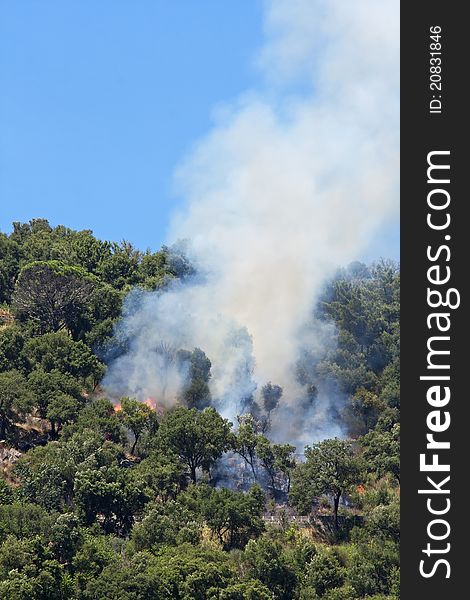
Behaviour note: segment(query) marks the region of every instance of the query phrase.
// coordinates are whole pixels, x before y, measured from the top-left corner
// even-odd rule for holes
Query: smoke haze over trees
[[[85,600],[256,598],[277,599],[398,598],[399,388],[399,269],[385,260],[368,267],[358,262],[336,272],[324,285],[310,316],[319,339],[307,335],[291,374],[298,390],[299,413],[283,400],[291,391],[269,380],[257,389],[251,361],[240,362],[239,413],[232,420],[217,411],[216,369],[205,347],[177,346],[155,337],[156,365],[168,374],[163,396],[127,398],[126,363],[122,362],[123,389],[109,400],[103,387],[107,366],[126,356],[133,338],[123,336],[120,323],[134,298],[170,297],[175,286],[183,286],[200,275],[179,246],[144,254],[127,243],[101,242],[88,231],[77,232],[62,226],[53,228],[43,219],[15,225],[11,234],[0,234],[0,272],[2,276],[0,318],[0,413],[2,472],[0,483],[0,599]],[[55,278],[67,277],[67,284],[80,298],[67,320],[63,319],[66,297],[42,310],[40,296],[31,296],[32,310],[17,301],[31,271],[39,292],[42,277],[48,294],[55,295]],[[323,439],[317,418],[340,430],[344,439]],[[240,332],[231,339],[234,347],[244,346],[250,338]],[[296,429],[309,439],[299,445]],[[90,283],[88,296],[82,294],[83,282]],[[321,404],[330,394],[336,401]]]
[[[280,0],[265,4],[265,36],[256,61],[263,84],[219,108],[213,129],[194,146],[177,171],[174,184],[181,201],[167,236],[171,247],[180,239],[177,255],[186,257],[193,269],[164,290],[128,294],[116,336],[122,347],[110,364],[104,384],[109,394],[122,393],[142,399],[153,396],[166,406],[173,406],[183,394],[202,396],[191,401],[207,404],[209,398],[222,414],[232,420],[254,402],[263,407],[261,388],[269,382],[282,388],[283,419],[270,414],[271,427],[279,441],[308,442],[312,431],[302,432],[302,423],[315,421],[318,438],[345,434],[330,418],[330,413],[341,409],[343,395],[316,385],[307,372],[302,383],[292,374],[308,352],[310,363],[336,350],[335,326],[311,317],[319,299],[338,267],[357,259],[381,226],[396,215],[398,204],[398,11],[394,2],[367,0],[352,4],[341,0],[313,2]],[[211,362],[211,379],[198,378],[185,390],[187,370],[193,368],[156,349],[160,346],[177,351],[201,349]],[[102,272],[117,281],[120,274],[107,267]]]
[[[156,252],[140,250],[127,241],[98,240],[90,230],[78,231],[37,218],[0,235],[0,600],[397,600],[399,596],[399,425],[399,267],[386,259],[367,265],[356,261],[383,224],[396,216],[398,189],[398,3],[384,0],[267,0],[264,4],[264,41],[256,60],[263,84],[216,110],[213,129],[193,147],[177,170],[175,186],[181,200],[168,232],[168,243]]]

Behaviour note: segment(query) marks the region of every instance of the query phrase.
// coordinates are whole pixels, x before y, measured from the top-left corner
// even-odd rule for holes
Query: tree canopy
[[[200,412],[194,408],[190,409],[179,407],[168,412],[162,420],[157,435],[160,446],[164,449],[174,452],[188,467],[191,480],[196,483],[198,468],[208,471],[215,462],[230,446],[230,432],[231,424],[220,416],[213,408],[207,408]]]
[[[399,434],[400,430],[399,343],[399,268],[387,260],[367,266],[357,262],[340,270],[325,286],[311,318],[331,332],[333,344],[306,343],[292,371],[293,387],[253,381],[253,363],[240,366],[251,387],[237,402],[241,412],[232,424],[218,412],[215,360],[204,347],[179,347],[163,341],[156,347],[164,362],[180,368],[184,381],[173,408],[156,407],[145,398],[107,397],[103,382],[109,357],[122,350],[111,341],[128,293],[135,287],[160,295],[176,281],[183,282],[197,274],[182,243],[153,252],[139,250],[130,243],[98,240],[90,230],[77,231],[39,219],[14,224],[11,234],[0,233],[0,595],[0,600],[344,600],[399,598]],[[306,419],[319,411],[325,393],[339,399],[325,416],[343,438],[319,440],[319,436],[294,441],[273,428],[297,405]],[[245,343],[248,334],[240,329],[236,342]]]

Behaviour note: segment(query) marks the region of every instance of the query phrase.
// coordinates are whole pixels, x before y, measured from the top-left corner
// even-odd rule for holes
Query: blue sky
[[[251,0],[224,3],[217,0],[142,0],[134,2],[120,0],[42,1],[1,1],[0,18],[0,129],[1,133],[0,158],[1,230],[9,229],[11,221],[43,216],[75,228],[93,228],[98,236],[115,239],[128,238],[140,246],[158,246],[163,238],[169,212],[175,200],[171,194],[172,171],[196,139],[210,127],[212,107],[253,84],[256,75],[251,59],[261,36],[259,5]]]
[[[261,3],[255,0],[222,1],[218,0],[69,0],[0,0],[0,230],[9,232],[12,220],[26,221],[34,217],[47,217],[53,225],[62,224],[78,229],[91,228],[98,237],[115,240],[128,239],[139,247],[157,249],[164,240],[169,219],[178,201],[172,190],[172,173],[198,139],[210,129],[214,107],[235,97],[243,91],[260,85],[260,75],[254,64],[254,57],[262,41]],[[366,260],[380,256],[398,257],[398,226],[394,223],[379,231],[373,244],[364,256]]]

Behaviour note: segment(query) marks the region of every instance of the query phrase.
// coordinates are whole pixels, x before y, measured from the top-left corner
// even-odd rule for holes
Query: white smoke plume
[[[239,412],[241,399],[268,380],[284,386],[282,420],[295,413],[296,393],[292,367],[305,340],[302,333],[325,281],[339,267],[360,256],[380,226],[398,211],[399,53],[399,0],[268,0],[263,4],[265,41],[255,61],[263,76],[261,89],[244,92],[233,104],[217,111],[213,130],[199,142],[176,173],[177,190],[185,200],[170,229],[168,240],[190,239],[189,257],[202,277],[194,284],[177,285],[164,294],[150,293],[130,298],[121,327],[132,333],[129,351],[110,366],[105,385],[124,394],[160,396],[166,385],[165,404],[174,403],[182,376],[171,369],[166,384],[153,348],[162,342],[176,348],[202,348],[212,362],[212,395],[223,413],[232,418]],[[283,423],[287,437],[290,425]],[[325,422],[322,435],[329,429]]]

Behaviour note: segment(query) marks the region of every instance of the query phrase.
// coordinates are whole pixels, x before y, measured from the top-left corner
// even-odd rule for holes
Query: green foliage
[[[112,546],[112,537],[101,535],[97,535],[97,531],[88,531],[84,533],[83,542],[75,554],[72,560],[72,566],[73,570],[76,574],[76,584],[81,593],[77,597],[83,598],[83,591],[89,582],[95,581],[107,566],[116,564],[118,557]]]
[[[262,429],[262,425],[251,413],[247,413],[236,418],[239,424],[238,430],[232,440],[232,449],[243,458],[252,471],[254,481],[257,481],[256,463],[257,449],[259,444],[263,442],[261,433]]]
[[[128,560],[121,560],[105,568],[99,576],[87,584],[83,598],[89,600],[139,600],[144,598],[148,600],[172,600],[176,598],[183,600],[208,600],[218,597],[218,593],[234,581],[234,574],[224,553],[184,544],[176,548],[169,547],[161,550],[156,556],[143,552],[136,554]]]
[[[18,540],[10,535],[0,547],[0,599],[5,600],[62,600],[64,597],[61,589],[62,567],[58,561],[54,560],[47,549],[43,548],[40,537],[36,536],[23,540]]]
[[[21,369],[23,365],[20,355],[25,341],[21,329],[16,326],[11,326],[0,330],[0,371],[5,371],[15,369]]]
[[[390,472],[400,483],[400,425],[396,422],[389,431],[383,431],[377,430],[371,431],[365,435],[362,441],[364,448],[364,458],[370,470],[374,471],[378,476],[382,476]]]
[[[87,231],[82,231],[70,236],[70,246],[63,259],[67,256],[70,262],[80,266],[90,272],[96,274],[98,266],[110,257],[111,253],[111,243],[98,240],[92,236],[91,232]]]
[[[181,363],[187,364],[188,370],[187,382],[182,392],[181,397],[184,404],[189,408],[196,408],[201,410],[209,406],[211,398],[208,382],[211,376],[211,362],[200,348],[196,348],[191,352],[180,350],[178,353],[178,357]]]
[[[130,430],[134,438],[131,448],[131,454],[133,454],[136,446],[143,432],[147,431],[151,433],[155,433],[158,427],[155,411],[143,403],[133,399],[125,398],[121,398],[121,408],[118,414],[120,420],[125,427]]]
[[[15,494],[14,490],[4,479],[0,478],[0,505],[7,505],[13,502],[15,498]]]
[[[180,503],[172,500],[165,503],[155,502],[148,506],[142,521],[133,528],[132,539],[137,550],[151,550],[155,551],[162,545],[178,545],[185,543],[197,544],[200,540],[202,520],[201,515]]]
[[[86,384],[88,379],[91,386],[95,386],[104,374],[105,368],[103,364],[82,341],[75,342],[64,332],[50,333],[29,339],[25,344],[22,352],[22,356],[26,363],[29,371],[40,368],[48,373],[54,370],[69,374],[81,380],[81,384]]]
[[[93,431],[97,435],[105,439],[118,443],[124,443],[126,438],[123,430],[121,421],[113,403],[105,398],[95,398],[90,402],[81,410],[75,424],[64,429],[64,433],[66,437],[76,432],[86,432]]]
[[[102,348],[112,334],[114,326],[121,313],[123,298],[123,293],[117,290],[110,285],[102,282],[101,285],[95,287],[88,299],[84,310],[71,329],[72,336],[76,339],[83,339],[92,349]]]
[[[376,424],[380,414],[386,407],[386,403],[382,400],[374,393],[362,387],[359,387],[351,398],[349,408],[351,412],[359,422],[359,429],[364,433],[373,428]]]
[[[64,329],[71,330],[85,309],[85,304],[95,285],[96,279],[80,267],[66,265],[58,261],[37,261],[24,266],[21,270],[18,278],[14,295],[14,305],[18,314],[22,317],[33,320],[41,333],[54,332]]]
[[[230,430],[231,424],[220,416],[213,408],[207,408],[199,413],[195,408],[189,409],[180,407],[169,411],[162,420],[157,435],[161,448],[175,453],[188,467],[191,480],[196,484],[196,473],[199,468],[207,471],[222,454],[229,448],[230,440]]]
[[[278,385],[273,385],[270,381],[262,387],[261,394],[265,410],[269,413],[276,408],[283,393],[282,388]]]
[[[336,342],[322,351],[306,347],[294,371],[303,391],[298,400],[308,412],[325,391],[344,399],[344,408],[330,418],[340,420],[354,440],[324,440],[305,449],[305,462],[295,462],[293,445],[271,442],[269,427],[284,390],[269,381],[260,391],[259,406],[251,396],[239,400],[252,413],[239,416],[236,430],[210,406],[211,361],[202,348],[170,352],[187,377],[178,401],[183,405],[162,415],[136,400],[122,398],[120,410],[102,395],[100,384],[106,369],[101,359],[116,349],[109,344],[127,293],[135,286],[162,293],[165,287],[194,275],[183,244],[144,254],[125,241],[119,243],[97,240],[89,230],[77,231],[36,218],[28,223],[14,223],[11,235],[0,234],[0,437],[5,458],[0,483],[0,600],[319,600],[395,599],[399,597],[399,271],[395,264],[383,261],[369,267],[356,263],[339,272],[326,288],[313,318],[328,323]],[[311,529],[322,515],[300,524],[295,511],[306,513],[333,499],[333,513],[352,514],[350,509],[339,504],[344,495],[360,515],[345,544],[312,543]],[[238,456],[251,472],[253,484],[240,490],[213,487],[220,459],[229,451],[229,463],[238,468]],[[269,491],[270,514],[280,520],[264,525],[265,497],[257,481]],[[10,456],[12,444],[22,452]],[[288,507],[275,506],[281,497]],[[324,539],[320,528],[313,539]]]
[[[54,516],[44,509],[35,504],[30,504],[16,502],[5,505],[0,505],[0,542],[2,542],[9,536],[14,536],[18,539],[24,539],[45,533],[49,530],[54,520]]]
[[[386,595],[390,593],[392,586],[396,586],[396,569],[399,565],[399,549],[397,544],[391,541],[378,541],[370,538],[368,541],[359,545],[358,550],[353,556],[348,568],[347,577],[348,582],[353,586],[359,598],[369,595],[380,594]]]
[[[182,490],[185,489],[187,481],[185,466],[176,454],[168,453],[163,454],[159,451],[154,451],[134,468],[133,473],[136,480],[149,498],[158,498],[164,501],[175,499]]]
[[[17,242],[0,232],[0,304],[6,302],[10,302],[19,268],[20,248]]]
[[[387,505],[379,505],[371,509],[367,516],[364,528],[355,528],[352,533],[352,539],[360,543],[366,543],[370,540],[388,540],[398,544],[400,537],[400,508],[398,502],[395,501]]]
[[[48,510],[61,510],[64,506],[70,497],[70,483],[65,477],[60,464],[48,463],[42,468],[25,460],[16,464],[15,471],[22,484],[21,492],[24,498]]]
[[[45,536],[53,553],[55,558],[62,564],[66,563],[70,564],[83,542],[83,534],[79,527],[79,518],[73,513],[65,513],[56,515],[50,527]]]
[[[394,408],[399,407],[399,291],[400,279],[398,267],[390,261],[381,261],[369,268],[355,262],[346,270],[340,271],[325,291],[317,312],[317,318],[333,322],[337,331],[337,347],[328,351],[325,355],[312,359],[308,352],[298,365],[299,382],[304,385],[307,396],[310,388],[316,389],[320,385],[327,386],[347,396],[346,408],[341,416],[353,436],[362,435],[374,426],[387,406]]]
[[[100,520],[105,531],[124,534],[130,531],[134,522],[135,515],[142,509],[147,499],[142,489],[137,485],[127,469],[107,465],[99,466],[91,461],[89,468],[80,468],[76,473],[73,492],[75,507],[84,524],[89,526]]]
[[[219,600],[272,600],[272,594],[269,589],[259,581],[255,579],[252,579],[247,581],[236,583],[230,585],[219,593]]]
[[[354,588],[351,585],[347,584],[341,587],[328,590],[323,596],[324,600],[357,600],[357,594]]]
[[[46,416],[51,423],[52,428],[51,431],[52,436],[54,436],[56,431],[56,426],[60,430],[65,423],[69,423],[76,420],[80,406],[76,398],[66,394],[60,394],[53,397],[50,402],[47,409]]]
[[[345,570],[340,563],[338,559],[333,553],[322,551],[314,555],[307,566],[306,578],[305,579],[307,586],[314,589],[318,596],[323,597],[327,591],[335,588],[339,588],[344,582]]]
[[[124,251],[117,247],[113,254],[101,262],[97,269],[97,274],[101,280],[119,289],[123,288],[127,285],[137,283],[136,272],[138,264],[138,256],[134,254]]]
[[[280,544],[267,538],[262,538],[248,542],[244,555],[244,562],[250,576],[262,582],[272,592],[272,597],[278,600],[289,600],[293,598],[297,582],[295,572],[289,564]]]
[[[97,433],[90,430],[85,430],[74,433],[67,439],[62,439],[57,442],[51,442],[43,447],[39,446],[31,450],[20,459],[15,466],[14,472],[21,484],[21,492],[28,501],[33,502],[49,510],[62,510],[67,506],[73,505],[75,480],[79,470],[96,469],[118,465],[123,455],[121,449],[110,442],[105,440]]]
[[[83,403],[83,399],[79,383],[76,378],[69,374],[55,369],[47,373],[41,367],[32,371],[28,378],[28,384],[34,396],[34,400],[38,415],[43,418],[49,420],[51,424],[51,435],[54,437],[61,428],[64,423],[71,422],[76,419],[80,407]]]
[[[289,494],[290,488],[291,473],[295,466],[294,454],[296,447],[289,444],[271,444],[269,440],[263,435],[258,435],[256,446],[256,453],[261,464],[264,468],[270,480],[272,491],[284,490]]]
[[[306,448],[305,452],[306,462],[298,465],[293,474],[293,483],[291,493],[291,501],[302,512],[308,512],[311,508],[314,498],[322,494],[328,494],[333,496],[333,510],[336,526],[337,522],[339,500],[343,494],[360,483],[361,463],[355,454],[353,446],[350,442],[337,439],[329,439]]]
[[[244,547],[249,539],[258,537],[264,529],[264,524],[261,517],[264,507],[264,496],[259,486],[253,486],[247,493],[237,492],[224,488],[214,490],[203,500],[202,512],[205,522],[225,550]]]
[[[15,423],[22,421],[28,412],[32,407],[34,398],[25,378],[19,371],[13,370],[11,371],[0,372],[0,439],[4,440],[7,434],[12,435],[14,432],[14,427]]]

